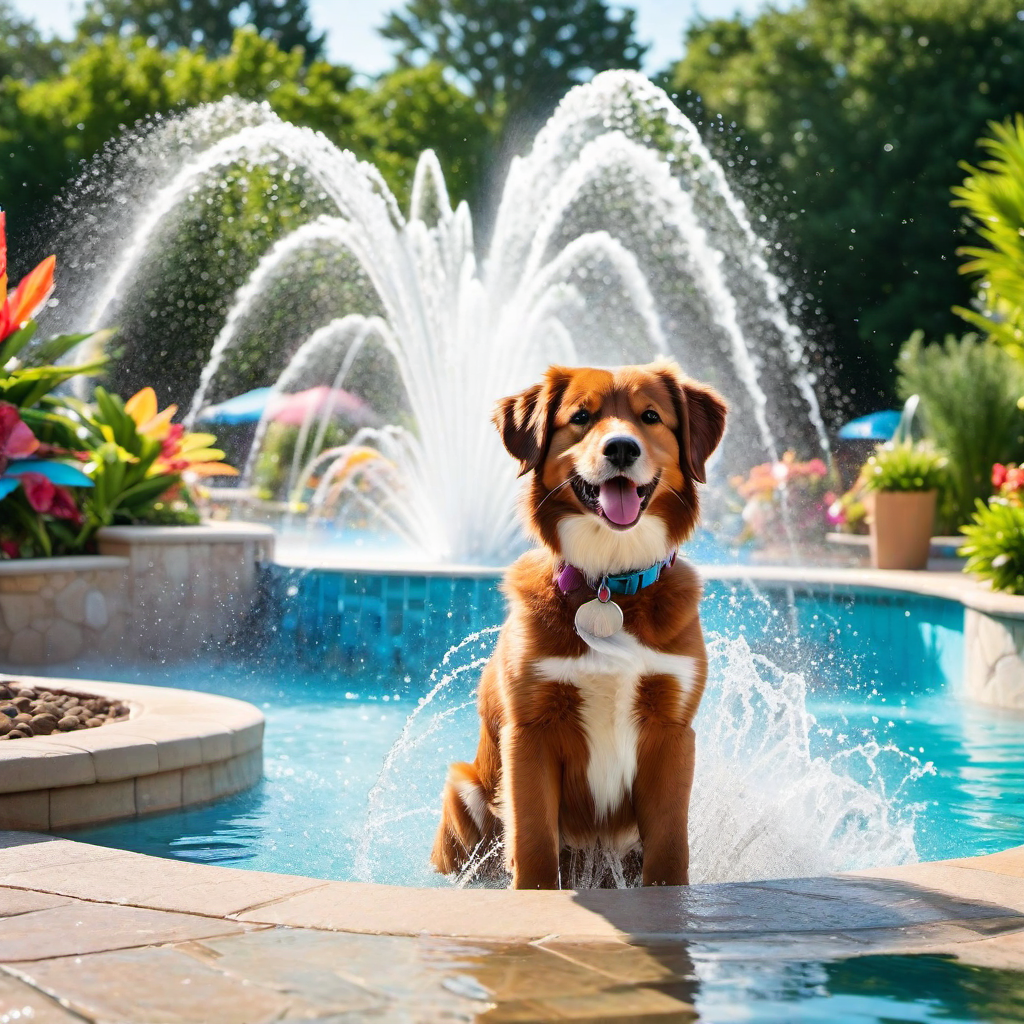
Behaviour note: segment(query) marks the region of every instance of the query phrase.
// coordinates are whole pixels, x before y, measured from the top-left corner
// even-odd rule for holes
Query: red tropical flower
[[[20,557],[20,549],[18,544],[12,540],[4,539],[0,541],[0,552],[8,559],[15,559]]]
[[[10,460],[25,458],[37,451],[39,443],[30,429],[22,420],[18,409],[13,404],[0,402],[0,475],[5,470]]]
[[[50,296],[54,287],[55,256],[51,255],[21,280],[13,295],[7,295],[7,254],[5,224],[5,214],[0,211],[0,342],[5,339],[34,317]]]
[[[38,513],[51,515],[55,518],[71,521],[75,525],[81,525],[84,520],[70,492],[65,488],[54,484],[46,477],[41,474],[28,472],[21,475],[20,480],[30,506]]]

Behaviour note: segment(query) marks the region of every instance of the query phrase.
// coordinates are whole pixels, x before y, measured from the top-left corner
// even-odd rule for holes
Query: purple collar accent
[[[671,567],[675,562],[678,553],[674,551],[663,560],[644,570],[637,570],[630,573],[603,576],[599,581],[592,583],[581,570],[565,562],[560,562],[558,566],[555,581],[561,593],[565,594],[576,590],[583,586],[588,586],[598,592],[602,601],[608,600],[608,596],[601,596],[601,591],[630,595],[656,582],[660,577],[662,570]]]
[[[559,589],[563,594],[578,589],[586,583],[586,578],[580,570],[573,566],[567,563],[561,563],[560,568],[556,577],[556,582]]]

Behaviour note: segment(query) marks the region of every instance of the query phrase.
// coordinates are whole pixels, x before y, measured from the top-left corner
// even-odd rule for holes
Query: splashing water
[[[124,236],[118,259],[100,287],[92,289],[91,323],[116,322],[120,303],[146,269],[157,265],[180,208],[205,190],[215,192],[228,167],[302,168],[316,197],[309,220],[273,244],[235,295],[194,387],[187,421],[231,392],[253,340],[273,319],[285,283],[315,278],[344,296],[328,314],[316,310],[300,336],[279,343],[248,386],[273,386],[280,395],[322,385],[351,392],[374,408],[375,424],[343,422],[343,442],[328,443],[332,409],[309,414],[280,494],[315,520],[383,529],[438,560],[503,561],[523,543],[515,515],[515,473],[487,425],[494,400],[534,381],[550,362],[620,364],[674,354],[688,372],[719,387],[734,409],[717,471],[720,482],[732,464],[779,456],[781,442],[827,454],[828,446],[804,343],[783,308],[784,286],[769,268],[768,249],[695,128],[660,89],[635,72],[607,72],[567,94],[526,155],[513,161],[497,206],[487,253],[480,258],[467,205],[452,208],[437,157],[429,151],[418,162],[407,218],[376,170],[314,132],[279,121],[269,110],[231,103],[219,120],[208,107],[175,123],[176,137],[188,136],[188,117],[219,124],[173,173],[159,173]],[[261,421],[248,456],[244,482],[249,485],[269,430]],[[216,218],[217,202],[197,206]]]
[[[935,769],[892,746],[871,740],[841,748],[826,757],[811,751],[821,731],[807,708],[808,685],[801,674],[783,671],[743,641],[714,636],[708,644],[709,682],[696,720],[697,760],[690,810],[691,882],[715,882],[806,876],[917,860],[913,828],[919,807],[900,798],[905,786]],[[475,850],[471,866],[456,880],[441,879],[430,869],[429,855],[440,814],[440,797],[449,761],[472,759],[478,727],[475,681],[492,648],[496,629],[475,633],[450,650],[431,678],[433,685],[412,715],[387,757],[372,793],[356,863],[356,876],[362,880],[407,885],[507,884],[501,847]],[[640,884],[636,857],[624,859],[605,849],[576,851],[565,887]]]

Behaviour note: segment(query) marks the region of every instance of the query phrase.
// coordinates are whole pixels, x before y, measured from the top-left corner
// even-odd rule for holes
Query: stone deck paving
[[[255,1024],[297,1021],[483,1021],[493,1024],[534,1021],[694,1020],[695,960],[814,960],[873,953],[943,953],[975,965],[1024,970],[1024,847],[985,857],[816,878],[654,890],[527,893],[481,890],[418,890],[277,875],[165,860],[40,835],[0,832],[0,1022],[145,1022],[149,1024]]]

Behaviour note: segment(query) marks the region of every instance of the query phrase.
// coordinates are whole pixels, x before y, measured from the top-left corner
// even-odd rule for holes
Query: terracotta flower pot
[[[877,568],[919,570],[927,567],[937,499],[937,490],[923,492],[875,492],[868,497],[868,520],[870,528],[870,550],[872,566]]]

